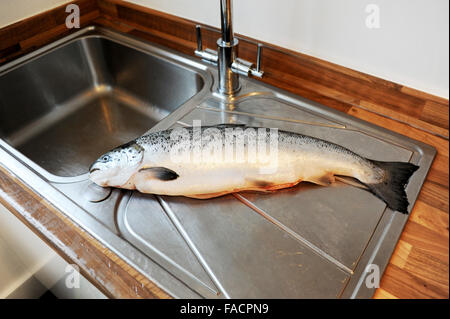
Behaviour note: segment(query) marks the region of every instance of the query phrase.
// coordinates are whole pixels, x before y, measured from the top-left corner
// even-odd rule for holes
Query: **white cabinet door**
[[[72,268],[59,255],[2,205],[0,205],[0,298],[39,298],[46,290],[50,290],[59,298],[106,298],[99,290]]]

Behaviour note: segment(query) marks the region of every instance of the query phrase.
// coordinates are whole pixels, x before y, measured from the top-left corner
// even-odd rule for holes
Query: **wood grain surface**
[[[15,23],[0,29],[0,65],[5,63],[15,58],[30,52],[40,47],[77,30],[75,29],[67,29],[65,22],[68,14],[65,12],[66,4]],[[95,1],[89,0],[78,0],[72,2],[79,6],[80,10],[80,28],[89,25],[93,19],[99,17],[99,9]]]
[[[399,242],[381,281],[381,285],[374,298],[449,298],[449,104],[448,100],[293,51],[264,43],[262,67],[265,73],[261,81],[302,96],[375,124],[434,146],[438,153]],[[12,173],[0,168],[0,201],[71,262],[79,264],[85,275],[104,292],[113,297],[154,297],[165,298],[169,296],[82,230],[66,217],[16,179]],[[195,48],[195,22],[119,0],[81,0],[73,2],[80,5],[83,26],[93,24],[103,26],[153,42],[192,56]],[[65,28],[65,5],[14,24],[0,30],[0,65],[72,32]],[[239,35],[239,57],[256,62],[256,40]],[[215,42],[218,37],[218,30],[204,25],[203,32],[203,46],[215,49]],[[53,222],[41,224],[42,220],[50,220]],[[106,267],[110,262],[114,269]]]

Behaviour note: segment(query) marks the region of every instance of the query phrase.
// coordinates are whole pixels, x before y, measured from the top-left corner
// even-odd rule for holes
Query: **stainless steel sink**
[[[408,198],[414,203],[436,152],[432,147],[251,79],[241,79],[242,88],[238,97],[229,101],[216,94],[217,74],[215,66],[104,28],[89,27],[0,68],[0,164],[11,171],[96,238],[175,297],[207,298],[260,297],[289,298],[359,298],[372,296],[375,288],[365,285],[366,266],[374,264],[383,272],[408,216],[393,212],[381,201],[364,190],[340,183],[328,188],[305,184],[268,195],[244,193],[207,200],[197,200],[180,197],[157,196],[115,189],[101,189],[87,179],[87,168],[100,154],[145,132],[192,124],[193,120],[201,120],[203,124],[238,123],[279,128],[331,140],[376,160],[409,161],[421,166],[407,187]]]
[[[5,74],[0,79],[0,133],[3,138],[23,154],[50,173],[59,176],[77,176],[86,172],[90,164],[101,154],[102,150],[117,146],[141,135],[203,88],[204,82],[198,72],[176,65],[156,55],[149,55],[103,37],[87,36],[80,39],[76,39]]]

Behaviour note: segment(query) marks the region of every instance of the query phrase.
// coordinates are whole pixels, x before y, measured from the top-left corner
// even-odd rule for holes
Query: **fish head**
[[[133,141],[118,147],[102,155],[93,163],[89,169],[89,178],[95,183],[101,186],[106,186],[121,187],[126,183],[135,172],[143,160],[144,156],[144,148]]]

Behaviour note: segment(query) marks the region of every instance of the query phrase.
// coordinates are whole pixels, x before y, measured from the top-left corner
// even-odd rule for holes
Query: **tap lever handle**
[[[200,25],[196,25],[197,44],[197,51],[202,51],[202,40],[201,31],[201,27]]]
[[[263,45],[262,43],[258,43],[257,46],[257,57],[256,68],[250,67],[249,70],[249,74],[255,77],[262,78],[264,73],[265,72],[261,70],[262,56],[262,51]]]
[[[257,58],[256,71],[259,72],[260,72],[261,68],[262,54],[262,49],[263,45],[260,43],[258,43],[257,48]]]

